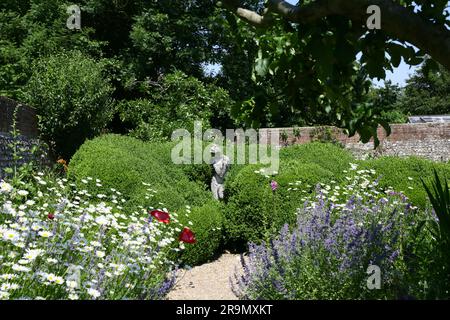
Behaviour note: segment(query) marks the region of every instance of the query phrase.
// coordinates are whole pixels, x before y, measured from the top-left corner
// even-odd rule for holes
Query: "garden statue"
[[[228,156],[222,154],[222,152],[218,145],[214,144],[211,148],[211,154],[212,156],[211,163],[214,169],[214,173],[211,182],[211,189],[213,196],[216,200],[220,200],[224,198],[224,179],[230,165],[230,160]]]

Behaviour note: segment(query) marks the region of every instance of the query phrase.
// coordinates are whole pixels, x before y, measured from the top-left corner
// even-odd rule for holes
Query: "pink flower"
[[[278,187],[278,183],[274,180],[272,180],[270,184],[272,191],[275,192]]]

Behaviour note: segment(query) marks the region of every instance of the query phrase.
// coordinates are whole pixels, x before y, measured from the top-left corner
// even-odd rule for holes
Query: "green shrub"
[[[403,158],[391,156],[387,156],[376,159],[372,159],[361,162],[361,169],[374,169],[380,177],[379,182],[380,186],[384,188],[392,188],[396,191],[401,191],[407,196],[414,205],[424,208],[429,204],[427,195],[421,183],[420,178],[433,177],[433,166],[439,172],[445,174],[450,178],[450,165],[443,163],[435,163],[429,160],[417,157],[413,157]]]
[[[205,163],[198,164],[190,163],[192,164],[186,163],[175,165],[171,157],[172,149],[177,145],[178,141],[174,141],[170,142],[146,142],[145,144],[151,148],[152,155],[156,156],[158,162],[162,163],[166,166],[171,167],[176,167],[182,171],[187,178],[191,181],[195,182],[200,185],[202,189],[208,189],[211,181],[212,175],[212,170],[211,166]],[[207,143],[202,143],[203,148],[206,147]],[[190,160],[193,162],[193,159]],[[193,145],[192,148],[193,151]]]
[[[261,166],[257,165],[249,165],[239,171],[231,182],[226,183],[226,208],[224,212],[226,236],[229,244],[237,246],[245,245],[247,241],[257,241],[261,239],[266,227],[263,224],[266,218],[268,204],[267,201],[271,196],[271,191],[267,179],[263,176],[254,172],[255,170],[259,170]]]
[[[311,143],[299,145],[295,145],[283,148],[280,151],[280,162],[282,166],[286,161],[295,160],[299,160],[305,163],[314,163],[335,174],[336,178],[337,179],[345,174],[342,172],[350,167],[349,163],[356,161],[350,152],[338,146],[328,143],[313,142]]]
[[[429,184],[422,181],[435,213],[438,219],[429,219],[428,224],[429,229],[433,231],[433,245],[431,250],[424,251],[428,254],[428,259],[423,259],[430,262],[421,270],[427,279],[427,283],[431,284],[431,288],[430,292],[432,297],[437,297],[441,299],[449,298],[450,280],[450,191],[448,181],[446,181],[447,177],[440,177],[435,170],[434,181]]]
[[[186,218],[184,214],[180,220],[182,224],[187,225],[190,220],[193,224],[192,229],[195,234],[197,242],[193,245],[186,245],[184,251],[182,252],[181,259],[185,264],[192,266],[198,265],[213,260],[220,252],[223,242],[223,217],[222,213],[223,207],[219,201],[211,200],[203,206],[193,208]]]
[[[69,159],[86,138],[91,138],[103,130],[112,117],[113,112],[112,103],[112,87],[104,76],[104,65],[86,56],[76,50],[72,53],[62,53],[39,60],[32,68],[32,75],[27,85],[24,89],[23,97],[25,102],[35,107],[39,118],[39,128],[44,139],[48,142],[55,155]]]
[[[188,165],[183,165],[181,166],[184,173],[189,180],[195,182],[200,185],[203,189],[205,189],[209,190],[212,176],[213,172],[211,171],[213,170],[210,165],[206,164],[186,164]]]
[[[254,173],[260,169],[262,165],[250,165],[241,169],[226,183],[226,209],[224,213],[227,240],[230,245],[239,248],[250,241],[259,242],[267,235],[277,230],[286,223],[291,223],[295,221],[297,208],[302,206],[302,198],[308,193],[313,191],[317,183],[330,181],[334,177],[333,173],[314,163],[305,163],[300,160],[286,161],[280,169],[279,174],[271,178],[266,177],[259,173]],[[272,179],[278,183],[278,187],[274,193],[270,185]],[[302,182],[294,186],[296,181]]]
[[[194,121],[201,121],[204,129],[212,127],[221,129],[225,129],[233,125],[229,115],[230,108],[233,103],[226,91],[213,85],[206,85],[196,78],[188,76],[181,72],[175,72],[165,76],[158,85],[150,87],[148,91],[148,98],[134,101],[125,101],[119,104],[120,119],[131,128],[131,135],[143,140],[154,141],[168,141],[175,129],[186,129],[192,133],[194,126]]]
[[[406,202],[396,195],[388,195],[383,199],[374,200],[378,195],[375,189],[370,190],[358,184],[355,189],[355,193],[368,193],[372,196],[370,200],[356,201],[350,195],[338,202],[330,201],[313,200],[308,207],[302,208],[297,223],[289,227],[285,227],[272,235],[267,243],[249,248],[250,253],[246,259],[243,272],[235,274],[236,284],[231,286],[240,299],[330,299],[397,299],[407,296],[417,297],[411,288],[424,278],[404,279],[415,272],[404,261],[412,255],[408,245],[418,245],[410,235],[416,232],[418,220],[422,217],[421,211],[411,211]],[[383,272],[379,274],[382,285],[379,291],[367,286],[368,281],[367,269],[372,265],[378,266]]]
[[[102,184],[107,187],[116,189],[124,194],[133,206],[154,204],[160,202],[170,210],[175,210],[186,205],[196,206],[201,205],[211,198],[211,194],[207,192],[195,182],[191,182],[184,173],[181,165],[174,165],[170,159],[171,144],[148,143],[129,137],[111,134],[102,136],[86,142],[74,155],[69,166],[69,177],[82,184],[81,180],[88,176],[100,179]],[[145,199],[147,186],[143,186],[142,182],[150,184],[150,188],[158,190],[152,199]],[[87,185],[89,191],[95,194],[99,190],[94,182]]]
[[[240,247],[248,241],[260,241],[264,235],[278,229],[285,223],[295,220],[296,209],[301,206],[307,193],[311,193],[319,182],[326,183],[332,180],[340,181],[345,175],[344,170],[349,169],[350,163],[356,161],[349,152],[335,145],[316,142],[302,145],[297,145],[285,147],[280,150],[280,163],[279,174],[272,178],[278,183],[278,188],[274,194],[269,186],[271,178],[267,178],[256,172],[263,166],[259,165],[233,165],[226,178],[225,190],[227,207],[224,214],[227,240],[230,245]]]
[[[318,183],[327,183],[334,179],[335,175],[331,172],[314,163],[304,163],[298,160],[286,162],[280,170],[280,174],[274,177],[274,179],[278,184],[278,188],[276,192],[279,201],[280,201],[278,205],[279,209],[278,219],[276,223],[277,230],[287,222],[292,222],[298,208],[303,206],[304,200],[307,195],[314,192]]]
[[[244,164],[237,164],[238,155],[238,151],[242,152],[239,148],[239,151],[238,148],[234,148],[234,153],[233,157],[234,161],[230,167],[225,177],[225,183],[226,185],[225,190],[226,194],[229,188],[226,184],[230,184],[241,170],[249,166],[248,161],[249,163],[249,156],[250,146],[247,142],[244,147],[245,159]],[[261,166],[256,165],[254,170],[259,170]],[[225,154],[231,158],[231,154],[230,156],[226,151],[228,150],[225,150]],[[269,156],[270,154],[270,147],[269,145],[268,150]]]

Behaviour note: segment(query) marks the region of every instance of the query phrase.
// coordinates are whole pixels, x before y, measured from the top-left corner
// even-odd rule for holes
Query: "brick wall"
[[[35,111],[32,108],[22,104],[20,104],[17,114],[16,121],[17,128],[21,133],[24,136],[32,138],[37,138],[38,134],[37,119]],[[0,132],[10,132],[13,121],[13,114],[16,107],[19,103],[11,99],[4,97],[0,97]]]
[[[20,137],[15,141],[10,134],[14,116],[14,110],[19,103],[6,97],[0,97],[0,178],[6,175],[4,170],[13,166],[13,152],[10,146],[10,144],[16,141],[20,148],[24,148],[26,151],[20,153],[22,158],[17,164],[28,162],[32,159],[42,164],[48,164],[49,162],[46,152],[33,155],[29,152],[34,145],[40,144],[38,137],[37,118],[33,109],[25,105],[20,105],[16,117],[16,126],[20,133]]]
[[[30,162],[32,160],[42,166],[46,166],[50,164],[49,157],[48,159],[46,149],[44,145],[41,146],[37,153],[33,154],[30,151],[32,147],[40,144],[40,141],[36,139],[31,139],[25,136],[21,136],[15,139],[9,134],[5,133],[0,133],[0,178],[6,176],[5,168],[12,168],[14,164],[13,152],[10,146],[13,142],[17,142],[17,150],[22,148],[27,150],[23,152],[19,151],[18,155],[21,156],[21,159],[17,160],[17,165]]]
[[[391,135],[387,137],[383,128],[378,128],[378,135],[381,142],[379,147],[374,151],[372,141],[366,144],[359,143],[359,136],[349,137],[340,129],[333,127],[322,127],[323,129],[315,127],[286,128],[261,129],[260,132],[270,140],[270,133],[274,131],[278,132],[280,137],[280,144],[284,145],[293,144],[300,144],[318,140],[320,136],[325,136],[334,140],[342,144],[360,159],[370,156],[392,155],[399,156],[420,156],[437,161],[450,161],[450,123],[422,123],[418,124],[394,124],[390,126],[392,130]],[[282,132],[286,133],[287,141],[282,138]],[[262,143],[271,142],[266,140],[262,139]]]

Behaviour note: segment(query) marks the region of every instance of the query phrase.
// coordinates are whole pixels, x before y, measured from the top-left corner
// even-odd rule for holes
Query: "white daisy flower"
[[[79,298],[79,296],[78,295],[74,293],[71,293],[68,295],[68,299],[73,300],[78,300]]]
[[[25,252],[24,258],[30,261],[32,261],[36,259],[37,257],[43,253],[43,250],[39,249],[27,249],[26,254]]]
[[[3,193],[10,193],[13,189],[12,185],[9,185],[11,184],[4,182],[6,181],[1,181],[0,184],[0,194]]]
[[[28,191],[24,190],[19,190],[18,193],[20,196],[26,196],[30,193]]]
[[[5,241],[9,241],[14,242],[18,240],[19,238],[19,234],[14,230],[6,230],[3,234],[3,238]]]
[[[88,295],[89,295],[94,298],[96,298],[100,297],[101,294],[100,293],[98,290],[91,288],[90,287],[87,291]]]
[[[39,230],[38,235],[44,238],[48,238],[54,235],[53,234],[53,233],[49,231],[40,231]]]

